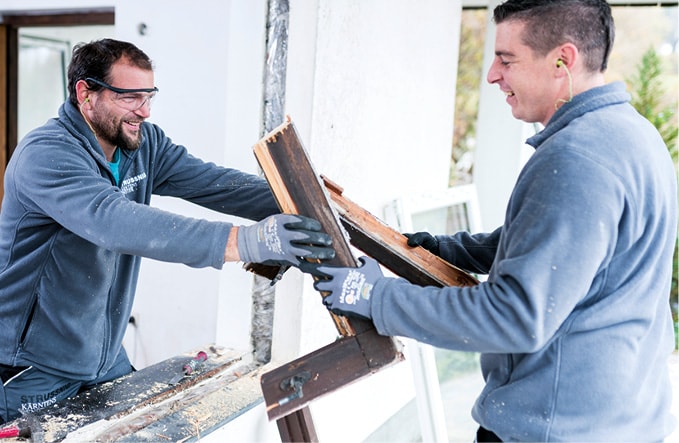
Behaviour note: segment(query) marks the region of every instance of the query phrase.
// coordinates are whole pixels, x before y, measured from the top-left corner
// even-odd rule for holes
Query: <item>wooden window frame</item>
[[[329,263],[334,265],[354,267],[358,265],[350,250],[349,243],[376,259],[387,268],[416,284],[440,286],[474,286],[479,282],[473,277],[422,248],[409,248],[405,237],[379,220],[367,211],[344,197],[339,186],[316,173],[289,117],[285,122],[261,140],[254,148],[254,152],[282,212],[309,216],[318,220],[326,233],[332,237],[336,255]],[[315,435],[313,423],[309,421],[308,404],[313,400],[403,360],[400,343],[396,339],[379,335],[372,322],[331,315],[342,338],[318,350],[262,375],[261,383],[269,420],[277,420],[281,436],[291,441],[308,441],[309,435]]]

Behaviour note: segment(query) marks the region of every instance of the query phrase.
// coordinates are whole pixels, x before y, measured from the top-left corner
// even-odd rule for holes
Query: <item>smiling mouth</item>
[[[515,95],[513,91],[509,90],[511,91],[503,91],[504,94],[508,97],[514,96]]]

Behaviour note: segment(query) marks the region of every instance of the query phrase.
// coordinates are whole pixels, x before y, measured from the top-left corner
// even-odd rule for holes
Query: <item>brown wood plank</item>
[[[331,314],[337,328],[344,338],[321,350],[299,359],[287,366],[290,370],[295,371],[308,367],[310,373],[316,374],[313,380],[304,381],[303,396],[293,398],[292,393],[283,386],[292,376],[285,367],[267,373],[262,378],[264,397],[268,406],[267,410],[270,420],[279,419],[302,409],[312,400],[381,369],[404,360],[399,345],[394,338],[378,335],[372,322],[347,318]],[[257,143],[254,148],[255,155],[282,211],[286,213],[299,214],[315,218],[321,223],[323,230],[331,236],[336,255],[328,264],[354,267],[358,265],[349,245],[349,238],[340,221],[337,213],[319,176],[315,171],[290,119],[285,122]],[[278,425],[293,426],[302,417],[288,417]]]
[[[319,442],[313,423],[309,408],[305,407],[297,411],[278,420],[277,423],[282,442]]]
[[[261,392],[258,381],[263,370],[254,362],[221,372],[162,401],[136,409],[131,413],[122,417],[100,420],[69,433],[66,440],[72,442],[103,442],[116,441],[139,442],[171,442],[200,441],[202,437],[236,419],[246,411],[262,403]]]
[[[267,408],[267,413],[270,420],[278,419],[307,405],[313,400],[366,377],[386,367],[404,360],[403,354],[399,351],[396,357],[375,338],[380,337],[375,330],[371,329],[355,336],[344,337],[322,348],[266,373],[261,378],[262,390]],[[308,379],[302,385],[302,397],[292,398],[294,390],[287,388],[292,377],[303,375],[306,371]]]
[[[8,112],[8,84],[9,70],[7,61],[8,59],[8,27],[0,24],[0,58],[3,62],[0,65],[0,203],[4,195],[4,178],[6,166],[9,158],[8,138],[7,127],[9,119]]]
[[[320,177],[315,171],[289,117],[285,122],[257,143],[254,148],[255,155],[281,209],[285,213],[305,215],[314,218],[320,222],[325,232],[331,236],[336,255],[328,264],[354,267],[358,265],[351,251],[348,241],[348,235],[342,226],[339,217],[330,201]],[[344,336],[352,335],[373,328],[372,322],[358,320],[351,320],[330,313],[340,334]],[[392,340],[387,338],[385,345]]]
[[[424,286],[473,286],[479,283],[477,279],[421,247],[413,248],[408,246],[406,237],[386,224],[370,213],[342,195],[342,188],[324,176],[321,176],[333,202],[338,210],[343,225],[349,233],[351,244],[375,259],[396,274],[408,280],[412,283]]]
[[[15,27],[50,26],[102,25],[113,25],[115,22],[115,13],[113,7],[93,7],[91,8],[46,9],[42,10],[20,10],[4,11],[0,18],[0,23],[11,25]]]
[[[283,212],[310,216],[320,221],[324,229],[333,239],[333,246],[336,251],[336,256],[327,263],[342,266],[358,266],[349,247],[346,234],[340,226],[339,218],[329,201],[324,186],[315,172],[307,154],[297,135],[294,125],[289,119],[285,124],[281,126],[271,135],[257,144],[254,149],[255,155],[266,177]]]

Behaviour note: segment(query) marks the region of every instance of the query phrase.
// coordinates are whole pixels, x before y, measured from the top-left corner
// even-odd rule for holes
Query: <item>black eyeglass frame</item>
[[[156,87],[150,88],[130,89],[118,88],[108,84],[100,80],[90,77],[83,79],[87,82],[91,82],[119,94],[132,93],[141,93],[139,92],[150,93],[157,92],[160,90]]]

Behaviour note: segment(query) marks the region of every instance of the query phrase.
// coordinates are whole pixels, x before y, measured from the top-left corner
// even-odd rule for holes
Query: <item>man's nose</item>
[[[498,61],[494,60],[491,65],[488,71],[486,79],[489,84],[493,84],[499,81],[501,77],[497,68],[497,62]]]
[[[135,111],[134,112],[141,117],[146,118],[150,117],[151,109],[151,101],[149,100],[145,100],[139,108]]]

